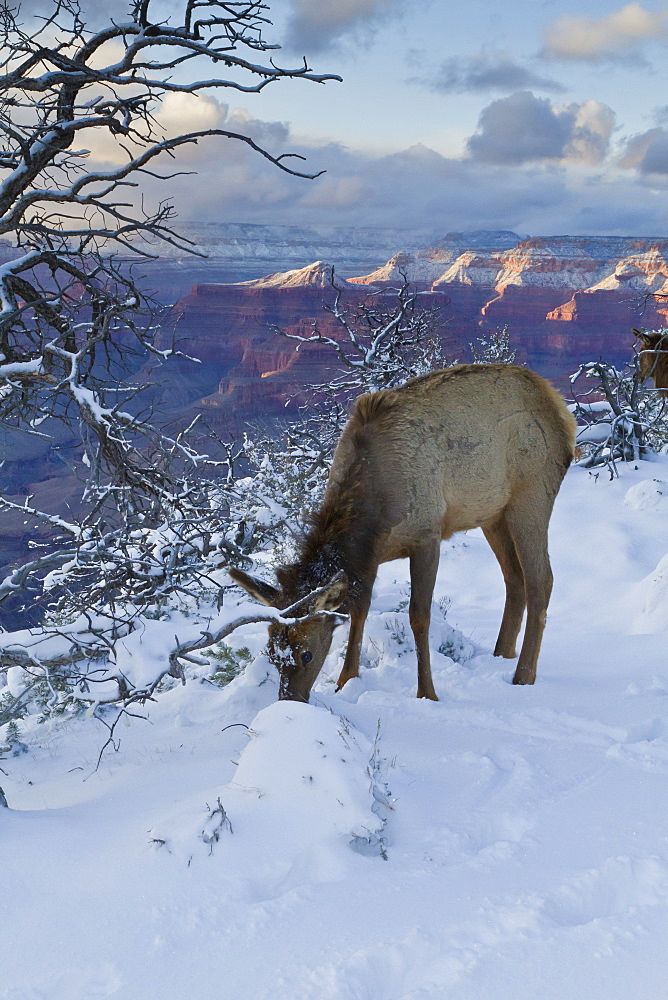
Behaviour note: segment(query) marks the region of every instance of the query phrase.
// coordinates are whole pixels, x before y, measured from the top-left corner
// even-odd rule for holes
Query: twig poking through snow
[[[222,804],[220,797],[217,798],[217,805],[212,811],[207,803],[210,814],[201,833],[201,837],[205,844],[209,845],[211,855],[214,846],[219,840],[223,831],[228,830],[232,835],[233,831],[232,825]]]

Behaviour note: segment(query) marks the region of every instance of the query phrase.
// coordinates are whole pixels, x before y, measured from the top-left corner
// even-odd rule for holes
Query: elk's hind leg
[[[513,680],[513,684],[533,684],[536,676],[536,669],[553,581],[548,552],[548,526],[554,499],[546,496],[545,491],[527,492],[518,501],[513,501],[506,511],[507,524],[513,539],[524,575],[527,610],[525,633],[519,659]]]
[[[436,537],[415,550],[410,558],[411,594],[409,609],[409,618],[415,641],[418,677],[417,697],[438,701],[433,684],[431,672],[429,642],[429,632],[433,592],[438,568],[440,553],[440,538]]]
[[[503,616],[494,652],[495,656],[513,658],[516,654],[516,641],[520,630],[526,604],[524,575],[514,542],[503,514],[494,525],[483,527],[484,534],[498,561],[502,571],[506,588],[506,598]]]

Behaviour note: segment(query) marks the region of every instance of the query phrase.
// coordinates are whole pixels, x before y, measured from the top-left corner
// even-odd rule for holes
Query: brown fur
[[[640,331],[634,328],[633,333],[640,340],[641,348],[639,355],[639,370],[643,379],[651,378],[656,388],[660,390],[660,395],[668,396],[668,333]]]
[[[529,608],[524,642],[514,679],[515,683],[533,683],[552,580],[547,551],[547,529],[553,502],[574,451],[575,423],[559,394],[544,380],[526,369],[504,365],[460,365],[413,379],[397,389],[360,396],[337,445],[322,506],[313,519],[296,563],[278,570],[279,589],[274,600],[258,594],[259,583],[236,571],[233,576],[260,599],[283,608],[331,580],[331,594],[319,597],[314,613],[301,623],[271,628],[276,660],[282,675],[282,696],[306,699],[327,653],[334,623],[324,612],[338,608],[352,617],[348,648],[338,687],[357,675],[363,628],[379,563],[409,557],[412,586],[409,614],[418,660],[418,696],[436,699],[430,672],[428,636],[431,602],[441,542],[457,531],[481,526],[499,562],[506,582],[506,606],[494,654],[512,658],[525,606]]]

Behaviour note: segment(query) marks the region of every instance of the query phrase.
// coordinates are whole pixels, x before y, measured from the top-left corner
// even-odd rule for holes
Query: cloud
[[[647,235],[662,231],[668,224],[668,204],[630,175],[626,177],[578,162],[575,169],[570,161],[492,166],[469,159],[446,158],[421,144],[385,157],[368,157],[340,147],[328,147],[321,161],[329,172],[313,182],[288,181],[285,201],[275,203],[270,216],[264,208],[249,221],[282,221],[305,226],[320,224],[420,228],[432,233],[476,229],[507,229],[522,233],[547,234],[579,233],[588,234]],[[230,221],[239,217],[227,214]]]
[[[158,127],[155,131],[155,138],[172,137],[189,132],[217,128],[228,128],[232,130],[240,125],[229,114],[229,106],[211,96],[172,92],[165,95],[155,112],[155,120]],[[116,136],[112,135],[105,128],[89,129],[86,135],[86,145],[91,154],[91,160],[100,165],[107,167],[127,162],[128,152],[139,153],[143,147],[127,139],[121,144]],[[181,154],[184,159],[198,157],[193,151],[196,147],[184,147]],[[245,125],[238,130],[245,131]],[[163,156],[163,164],[167,161]]]
[[[613,123],[611,110],[592,101],[560,108],[529,95],[537,105],[544,139],[538,160],[514,156],[502,158],[446,157],[420,143],[393,155],[376,156],[333,143],[299,143],[285,122],[264,121],[221,105],[170,101],[163,113],[175,129],[182,120],[209,118],[262,140],[274,153],[289,151],[304,155],[305,161],[293,161],[299,168],[315,173],[324,168],[327,172],[313,181],[288,176],[242,143],[210,137],[163,163],[164,172],[197,171],[196,176],[176,176],[163,183],[151,176],[137,177],[142,187],[126,193],[149,208],[166,198],[172,200],[181,219],[292,225],[308,227],[353,226],[402,227],[438,236],[448,231],[497,228],[538,234],[571,233],[652,234],[668,228],[668,202],[655,190],[663,187],[661,169],[667,175],[668,156],[657,160],[668,145],[668,129],[637,137],[626,147],[629,157],[634,152],[633,170],[613,170],[599,164]],[[646,177],[642,172],[652,167],[654,172]]]
[[[574,104],[567,107],[565,114],[572,114],[572,126],[570,140],[565,150],[565,157],[572,161],[594,165],[601,162],[608,152],[611,138],[615,125],[615,114],[608,106],[592,100],[588,100],[578,105]]]
[[[351,31],[371,31],[373,25],[396,14],[403,0],[292,0],[293,13],[288,22],[288,44],[290,48],[312,52],[324,49]]]
[[[635,174],[608,175],[581,163],[574,171],[569,161],[490,165],[470,159],[447,158],[420,144],[390,156],[374,157],[333,144],[307,149],[289,139],[285,147],[306,155],[306,167],[314,172],[325,167],[328,172],[312,181],[289,177],[240,144],[210,139],[196,146],[197,160],[188,160],[187,169],[197,168],[197,177],[174,178],[165,185],[148,178],[142,184],[147,200],[154,203],[167,195],[173,200],[181,219],[314,226],[404,227],[441,235],[447,231],[477,229],[508,229],[523,233],[546,234],[572,233],[653,234],[668,227],[668,202],[654,195],[648,185],[638,184]]]
[[[594,60],[613,57],[638,46],[640,42],[650,39],[668,39],[668,11],[652,12],[645,9],[638,3],[632,2],[606,17],[598,19],[584,16],[574,17],[568,16],[557,19],[547,30],[544,41],[544,54],[555,58],[571,60]]]
[[[248,136],[273,155],[283,153],[290,142],[290,128],[288,123],[275,121],[268,122],[254,117],[242,109],[235,109],[226,117],[222,127],[231,131]]]
[[[360,176],[346,175],[336,176],[327,174],[323,176],[319,183],[310,187],[300,200],[303,206],[318,208],[335,209],[359,209],[373,197],[373,191]]]
[[[562,92],[566,89],[557,81],[540,75],[515,62],[508,54],[501,52],[489,54],[484,53],[468,58],[451,58],[444,61],[434,77],[429,80],[422,79],[432,90],[444,92],[470,92],[501,91],[509,93],[519,90],[535,89],[554,92]]]
[[[619,161],[619,166],[626,169],[635,169],[643,177],[650,175],[668,175],[668,129],[661,127],[657,127],[632,137],[627,142],[626,147]]]
[[[477,130],[468,140],[468,151],[473,161],[489,164],[519,165],[539,161],[578,161],[591,164],[599,162],[607,151],[614,122],[614,113],[606,106],[593,101],[556,107],[546,98],[539,98],[529,91],[522,91],[508,97],[496,100],[483,109],[479,118]]]
[[[191,131],[197,131],[209,128],[222,127],[228,113],[228,105],[206,95],[173,92],[165,95],[161,102],[156,117],[168,136],[172,136]]]

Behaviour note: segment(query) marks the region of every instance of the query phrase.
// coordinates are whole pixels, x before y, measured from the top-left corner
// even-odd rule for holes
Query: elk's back
[[[385,523],[386,553],[379,553],[381,561],[398,556],[421,534],[440,530],[443,538],[457,531],[493,522],[515,493],[539,481],[553,498],[573,455],[575,423],[561,396],[543,378],[521,367],[505,365],[460,365],[413,379],[399,388],[360,396],[337,447],[328,483],[326,501],[355,491],[367,507],[371,503]]]

